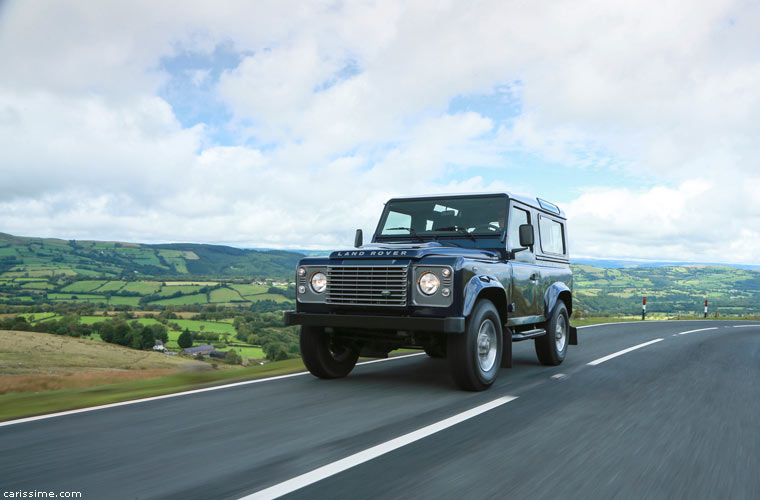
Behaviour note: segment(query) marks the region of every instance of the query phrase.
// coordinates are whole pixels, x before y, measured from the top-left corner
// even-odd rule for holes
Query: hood
[[[425,242],[423,243],[371,243],[358,248],[346,250],[335,251],[330,254],[330,259],[359,259],[398,258],[420,259],[426,256],[442,256],[461,257],[490,260],[498,258],[498,253],[492,250],[472,248],[465,248],[446,245],[436,242]]]

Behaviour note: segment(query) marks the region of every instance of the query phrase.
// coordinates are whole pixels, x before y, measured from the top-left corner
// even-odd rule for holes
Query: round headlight
[[[430,272],[424,272],[420,277],[418,282],[419,288],[422,293],[426,295],[431,295],[435,294],[438,290],[440,285],[440,280],[434,273]]]
[[[321,272],[317,272],[312,275],[310,280],[312,289],[317,293],[321,293],[325,291],[327,284],[327,278],[325,274]]]

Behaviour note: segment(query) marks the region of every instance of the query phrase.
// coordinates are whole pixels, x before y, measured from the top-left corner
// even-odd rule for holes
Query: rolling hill
[[[155,306],[218,304],[249,305],[253,302],[268,300],[278,303],[292,301],[292,297],[268,293],[266,286],[241,284],[245,280],[270,278],[291,280],[301,253],[278,250],[255,250],[216,245],[182,243],[153,245],[119,242],[83,241],[21,237],[0,233],[0,303],[20,305],[45,303],[80,302],[136,307],[151,304]],[[573,266],[576,306],[586,314],[638,314],[641,309],[641,298],[647,296],[649,312],[700,314],[705,299],[710,300],[710,310],[726,314],[758,314],[760,310],[760,270],[710,265],[666,265],[608,268],[577,263]],[[167,283],[176,278],[179,283]]]
[[[255,277],[270,278],[290,277],[302,255],[292,252],[273,250],[264,251],[240,249],[226,246],[199,244],[172,244],[152,245],[118,242],[66,240],[43,238],[21,237],[0,233],[0,272],[25,274],[29,277],[39,277],[55,275],[114,277],[138,275],[142,277],[175,276]]]

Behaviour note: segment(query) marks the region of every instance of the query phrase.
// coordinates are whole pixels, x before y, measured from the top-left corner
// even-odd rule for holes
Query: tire
[[[566,355],[569,337],[569,322],[567,310],[564,302],[560,300],[555,306],[550,319],[547,325],[547,334],[535,340],[535,348],[538,359],[544,365],[551,366],[555,366],[562,363]]]
[[[332,336],[326,333],[323,328],[302,326],[301,330],[300,343],[301,356],[305,366],[314,376],[325,379],[343,378],[349,374],[355,366],[359,356],[358,350],[354,346],[337,344]]]
[[[447,355],[449,359],[451,375],[455,383],[464,390],[481,391],[491,386],[497,377],[500,367],[503,348],[503,338],[500,318],[497,310],[491,301],[483,299],[478,301],[467,320],[465,332],[461,334],[448,334]]]

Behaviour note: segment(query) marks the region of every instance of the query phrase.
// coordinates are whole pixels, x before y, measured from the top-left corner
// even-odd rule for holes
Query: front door
[[[510,316],[519,323],[518,318],[543,314],[538,298],[538,291],[539,275],[536,264],[535,248],[529,248],[515,254],[515,258],[510,261],[512,266],[512,280],[510,293],[511,301],[514,305],[514,311]],[[519,226],[523,224],[532,224],[530,209],[513,203],[510,208],[508,221],[507,242],[507,251],[520,248],[519,237]]]

